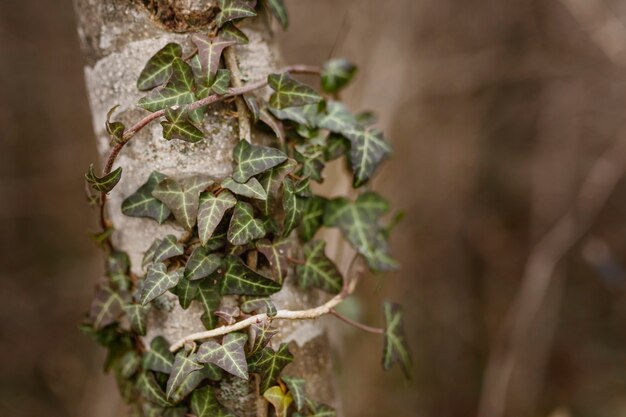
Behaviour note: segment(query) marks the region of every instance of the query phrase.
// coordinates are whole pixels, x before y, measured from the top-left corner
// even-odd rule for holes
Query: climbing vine
[[[94,237],[106,253],[106,279],[99,284],[83,329],[109,350],[104,368],[115,373],[122,396],[130,403],[135,416],[233,416],[219,401],[220,380],[236,378],[247,381],[252,373],[258,375],[259,393],[271,404],[276,416],[333,416],[335,411],[306,394],[306,381],[281,373],[294,357],[286,344],[270,344],[278,320],[308,320],[331,314],[359,328],[383,335],[383,369],[389,369],[397,362],[409,378],[410,362],[400,306],[384,302],[385,329],[380,329],[357,323],[337,312],[335,308],[354,292],[366,266],[372,271],[394,270],[398,265],[390,255],[387,240],[394,222],[383,223],[381,218],[391,210],[386,199],[366,187],[381,162],[392,152],[370,113],[353,114],[337,98],[356,73],[356,67],[344,59],[333,59],[320,68],[298,65],[267,75],[266,79],[242,83],[232,47],[249,41],[237,25],[240,20],[258,15],[255,0],[223,0],[211,31],[190,35],[190,47],[169,42],[149,59],[137,81],[137,88],[146,93],[137,105],[149,113],[131,127],[113,119],[116,108],[109,110],[105,128],[111,140],[111,150],[100,177],[91,165],[86,176],[90,202],[99,208],[101,229]],[[142,257],[143,277],[132,274],[128,255],[116,249],[111,239],[112,226],[106,215],[107,195],[123,177],[123,167],[114,168],[117,157],[138,132],[153,121],[160,121],[164,139],[195,143],[207,139],[201,124],[210,105],[227,101],[236,102],[241,137],[233,152],[234,167],[230,177],[219,179],[200,174],[174,179],[154,170],[143,184],[123,201],[120,209],[125,216],[149,218],[158,223],[175,222],[186,231],[180,239],[171,234],[154,241]],[[198,302],[205,311],[200,320],[207,330],[169,341],[160,336],[146,342],[150,309],[164,309],[163,295],[172,292],[184,310]],[[322,183],[325,163],[345,157],[356,190],[367,188],[354,199],[340,197],[331,199],[315,194],[312,183]],[[303,289],[316,289],[328,294],[324,303],[306,310],[285,310],[271,300],[288,279]],[[323,227],[338,229],[357,253],[345,277],[326,253],[324,240],[315,237]],[[272,147],[251,143],[248,123],[274,131],[276,139]],[[282,0],[268,0],[269,9],[284,28],[289,22]],[[301,73],[319,75],[322,94],[291,76]],[[266,101],[250,93],[269,87],[272,93]]]

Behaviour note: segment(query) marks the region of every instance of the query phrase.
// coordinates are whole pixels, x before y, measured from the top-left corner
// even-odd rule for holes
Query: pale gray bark
[[[201,30],[202,24],[215,15],[215,0],[173,0],[169,2],[114,0],[74,0],[78,18],[78,31],[86,58],[85,76],[99,152],[104,159],[110,149],[104,126],[107,111],[115,105],[120,105],[114,117],[128,126],[147,113],[135,106],[142,94],[135,87],[137,77],[150,56],[166,44],[173,41],[186,45],[186,31]],[[154,169],[176,179],[200,172],[219,179],[227,176],[232,170],[231,152],[238,139],[238,124],[230,106],[221,104],[210,109],[204,123],[207,139],[199,144],[163,140],[159,123],[154,122],[139,132],[123,150],[115,165],[123,167],[122,180],[109,196],[108,213],[115,228],[113,244],[130,255],[133,272],[142,276],[141,257],[154,239],[169,234],[182,235],[184,229],[172,223],[160,225],[151,220],[124,216],[119,209],[122,200],[137,189]],[[296,359],[285,371],[289,374],[306,378],[308,395],[317,400],[336,405],[333,384],[333,375],[325,329],[320,322],[289,323],[279,323],[280,331],[273,343],[288,342]],[[280,59],[266,16],[260,16],[241,27],[251,40],[248,45],[235,47],[243,82],[260,79],[280,66]],[[203,330],[199,317],[202,313],[199,304],[183,311],[172,296],[168,312],[153,309],[150,318],[148,340],[160,333],[172,342],[187,334]],[[279,308],[302,308],[317,305],[320,301],[318,294],[302,294],[287,284],[275,299]],[[241,415],[255,415],[253,396],[246,403],[239,387],[229,396]],[[253,142],[268,140],[252,129]]]

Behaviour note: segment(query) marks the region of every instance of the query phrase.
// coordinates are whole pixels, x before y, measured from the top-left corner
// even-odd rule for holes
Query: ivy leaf
[[[324,150],[324,159],[327,161],[331,161],[341,157],[347,153],[350,147],[350,143],[348,139],[341,135],[335,133],[331,133],[327,138],[326,143]]]
[[[323,157],[324,155],[322,146],[307,146],[305,149],[299,149],[303,152],[297,151],[295,153],[296,160],[302,164],[301,172],[300,175],[311,179],[320,183],[323,181],[322,172],[324,165]]]
[[[123,136],[125,129],[124,123],[118,122],[111,122],[110,119],[115,110],[120,106],[116,105],[108,111],[105,124],[105,128],[111,139],[115,142],[119,143],[123,141]]]
[[[298,125],[310,128],[316,128],[319,117],[320,107],[324,107],[323,102],[312,104],[303,106],[289,107],[282,109],[277,109],[269,106],[269,111],[276,117],[281,120],[288,120],[294,122]]]
[[[257,373],[261,375],[261,382],[260,389],[264,392],[276,383],[278,377],[283,368],[293,360],[293,356],[289,350],[288,345],[283,343],[276,352],[270,347],[266,347],[249,358],[248,363],[250,372]]]
[[[239,183],[232,179],[233,178],[228,177],[223,180],[221,185],[222,187],[231,191],[236,194],[244,196],[250,198],[254,198],[260,200],[267,200],[267,195],[265,191],[259,182],[256,178],[250,178],[247,182],[243,183]]]
[[[142,396],[152,403],[153,403],[161,407],[166,407],[171,405],[167,398],[165,394],[157,382],[153,374],[148,372],[142,372],[139,376],[137,381],[137,385],[138,389]]]
[[[168,273],[165,264],[161,263],[151,264],[148,269],[148,273],[143,285],[141,299],[142,304],[145,305],[156,298],[177,285],[182,275],[181,269]]]
[[[195,390],[200,383],[205,379],[218,380],[221,378],[221,370],[213,365],[209,364],[200,369],[201,370],[191,372],[184,377],[176,390],[172,394],[171,398],[173,402],[177,403],[181,401]]]
[[[259,352],[267,346],[273,336],[275,336],[279,331],[275,328],[271,326],[268,320],[266,320],[258,324],[252,324],[249,328],[249,350],[248,355],[252,356]]]
[[[281,164],[265,172],[259,176],[259,182],[265,191],[267,198],[258,204],[260,207],[262,213],[267,216],[275,209],[278,196],[278,191],[286,176],[293,172],[297,165],[296,161],[292,159],[289,159]]]
[[[150,246],[146,251],[142,259],[142,268],[144,268],[154,260],[154,256],[157,248],[158,248],[162,241],[163,240],[158,238],[154,240]]]
[[[397,304],[387,301],[383,304],[385,320],[383,359],[383,368],[388,371],[396,362],[400,365],[407,379],[411,380],[411,362],[410,353],[407,340],[404,329],[404,321],[402,308]]]
[[[122,315],[125,302],[125,298],[107,284],[101,284],[96,289],[94,298],[91,305],[89,317],[94,329],[99,330],[115,322]]]
[[[142,363],[144,369],[160,372],[168,374],[171,372],[174,362],[174,355],[170,352],[169,347],[170,346],[166,339],[161,336],[157,336],[150,342],[150,349],[143,354]]]
[[[183,244],[179,243],[176,237],[170,234],[161,240],[159,244],[155,249],[153,257],[153,262],[160,262],[176,256],[182,255],[184,252],[184,248]]]
[[[235,306],[222,306],[217,310],[213,313],[218,317],[222,319],[227,325],[231,325],[235,323],[237,318],[241,315],[241,311],[239,307]]]
[[[236,205],[231,219],[227,237],[229,242],[234,245],[244,245],[256,239],[263,237],[265,233],[262,220],[253,217],[253,207],[248,203],[239,201]]]
[[[196,298],[198,291],[198,282],[193,282],[183,276],[182,276],[179,281],[177,285],[171,290],[174,294],[178,296],[179,303],[181,307],[186,310],[191,305],[191,301]]]
[[[95,190],[101,192],[107,193],[111,191],[118,183],[121,177],[122,171],[122,166],[101,177],[96,176],[93,169],[93,164],[91,164],[88,172],[85,176],[87,183]]]
[[[277,311],[275,306],[272,301],[268,298],[251,298],[253,299],[248,299],[242,302],[240,308],[244,313],[248,313],[259,312],[262,310],[264,310],[268,317],[272,317],[276,315]]]
[[[198,33],[194,33],[191,38],[192,42],[197,46],[201,72],[199,75],[201,85],[211,86],[214,82],[219,66],[221,56],[224,49],[229,46],[236,44],[236,41],[219,37],[210,37],[205,34]]]
[[[198,215],[198,233],[203,245],[206,244],[223,218],[226,211],[235,206],[237,201],[233,194],[228,191],[224,191],[216,195],[209,192],[205,192],[200,195],[200,199]]]
[[[235,415],[231,413],[218,402],[214,392],[214,388],[210,386],[205,386],[207,387],[200,388],[194,391],[191,397],[191,410],[195,417],[235,417]]]
[[[306,242],[313,238],[317,231],[322,226],[324,217],[325,208],[327,200],[325,198],[318,196],[314,196],[306,200],[304,208],[304,215],[299,230],[299,235],[302,240]]]
[[[305,404],[306,397],[305,388],[305,379],[297,378],[286,376],[280,377],[284,383],[285,383],[291,394],[295,403],[297,410],[300,411],[304,408]]]
[[[287,73],[271,74],[268,77],[268,85],[275,91],[271,96],[269,100],[270,106],[279,109],[283,109],[288,107],[301,106],[320,102],[322,98],[313,88],[294,79]]]
[[[172,74],[165,86],[153,90],[146,96],[139,100],[138,106],[152,112],[174,106],[180,106],[192,103],[196,99],[193,92],[195,88],[193,71],[189,65],[181,59],[177,58],[171,63]]]
[[[343,279],[341,274],[336,266],[325,254],[325,241],[320,240],[308,242],[304,247],[305,257],[305,263],[302,265],[297,265],[296,270],[300,285],[304,288],[315,287],[334,294],[338,293],[342,287]]]
[[[204,367],[201,364],[197,362],[196,354],[193,353],[189,354],[183,350],[177,354],[166,386],[166,395],[168,399],[172,399],[172,394],[178,389],[188,375],[194,371],[198,371]]]
[[[198,142],[204,138],[204,133],[189,120],[188,113],[185,109],[181,108],[175,109],[169,107],[165,109],[165,115],[166,121],[162,121],[161,125],[163,129],[163,137],[168,140],[177,139],[192,143]]]
[[[238,45],[244,45],[249,43],[249,40],[246,34],[238,28],[231,22],[224,24],[219,32],[219,35],[222,39],[235,41]]]
[[[193,251],[188,260],[185,267],[185,277],[191,281],[201,279],[210,275],[221,265],[221,258],[216,254],[209,254],[206,248],[199,246]]]
[[[264,239],[256,242],[256,247],[266,258],[271,266],[274,278],[278,283],[282,283],[287,275],[289,265],[287,261],[288,252],[291,246],[291,242],[286,239],[271,241]]]
[[[201,345],[198,351],[198,361],[205,363],[211,363],[221,368],[227,372],[243,379],[248,379],[248,364],[247,366],[244,350],[244,346],[247,339],[247,335],[240,333],[230,333],[223,337],[222,345],[213,340],[209,340]]]
[[[237,145],[233,151],[233,158],[236,164],[232,178],[239,183],[245,183],[251,177],[283,163],[288,158],[283,152],[275,148],[266,147],[258,145],[254,145],[242,140]]]
[[[240,258],[231,255],[226,258],[227,267],[221,281],[220,288],[221,295],[240,295],[263,296],[268,296],[280,290],[282,286],[276,282],[265,277],[253,271],[246,266]]]
[[[216,18],[216,24],[218,28],[223,26],[226,23],[236,19],[255,16],[257,15],[253,5],[244,0],[220,0],[220,11]]]
[[[148,90],[158,86],[166,82],[172,74],[172,64],[177,58],[181,58],[182,54],[182,47],[176,43],[168,43],[148,60],[137,81],[137,88],[142,91]]]
[[[139,304],[128,304],[124,306],[124,310],[129,320],[131,327],[132,331],[136,333],[141,336],[145,336],[147,329],[147,317],[150,307]]]
[[[376,271],[392,270],[398,267],[397,262],[390,257],[387,243],[384,237],[384,232],[379,223],[379,217],[388,211],[389,207],[387,201],[374,192],[367,192],[360,195],[354,203],[342,198],[336,198],[327,202],[324,218],[325,225],[329,227],[338,227],[342,232],[344,236],[358,252],[364,256],[370,268]]]
[[[289,392],[285,394],[282,390],[280,386],[273,386],[268,389],[263,393],[263,397],[274,406],[275,412],[276,417],[287,417],[287,414],[289,407],[293,401],[292,394]]]
[[[179,223],[188,230],[191,230],[195,224],[199,205],[199,194],[214,182],[206,177],[201,175],[197,175],[178,181],[168,178],[157,185],[153,191],[152,195],[156,198],[164,203],[172,212]]]
[[[131,285],[130,279],[128,275],[129,271],[130,263],[128,255],[124,251],[113,250],[106,259],[106,273],[114,287],[120,292],[124,292],[129,290]]]
[[[295,191],[295,187],[293,181],[289,178],[285,178],[283,185],[283,206],[284,214],[283,229],[282,236],[288,236],[291,231],[299,225],[302,219],[303,215],[304,202],[302,198],[297,195]]]
[[[356,119],[348,109],[341,103],[333,101],[328,101],[326,108],[326,113],[321,116],[318,122],[319,127],[345,136],[347,132],[350,132],[359,126]]]
[[[154,170],[148,178],[148,179],[136,192],[132,194],[123,201],[121,208],[123,214],[132,217],[142,217],[151,218],[162,224],[169,216],[171,212],[167,206],[152,196],[152,192],[158,183],[164,180],[166,176]]]
[[[366,183],[371,177],[381,161],[391,153],[391,147],[384,138],[381,132],[375,129],[367,128],[357,128],[345,133],[350,141],[350,157],[351,167],[354,174],[353,186],[357,188]]]
[[[222,95],[226,94],[229,90],[231,77],[230,75],[230,71],[226,69],[219,69],[217,72],[214,80],[210,87],[212,92],[215,94]]]
[[[321,80],[321,85],[323,90],[329,93],[336,93],[347,85],[351,81],[355,74],[357,69],[354,64],[342,58],[336,58],[338,59],[333,59],[325,63],[322,69]]]
[[[217,319],[214,313],[219,307],[220,301],[220,296],[217,287],[217,283],[214,274],[201,281],[198,287],[198,292],[196,298],[202,305],[204,312],[200,319],[207,330],[214,329],[217,323]]]
[[[288,26],[289,22],[288,17],[287,10],[283,1],[284,0],[268,0],[269,5],[273,15],[274,15],[284,29],[286,30]]]

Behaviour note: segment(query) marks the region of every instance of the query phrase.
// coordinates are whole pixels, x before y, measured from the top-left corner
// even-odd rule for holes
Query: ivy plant
[[[385,328],[373,328],[344,317],[334,309],[354,292],[361,277],[358,266],[362,260],[372,273],[396,269],[398,265],[389,252],[388,236],[393,224],[382,221],[391,208],[388,202],[368,185],[382,161],[391,154],[391,146],[368,113],[354,114],[339,99],[340,92],[351,82],[358,69],[346,59],[332,59],[320,68],[296,65],[247,84],[235,83],[222,55],[249,40],[238,26],[242,19],[255,17],[262,1],[219,0],[220,10],[210,31],[191,34],[189,44],[168,43],[148,60],[137,81],[137,89],[145,94],[136,105],[149,113],[131,127],[113,119],[115,108],[108,112],[105,127],[113,145],[100,176],[91,164],[84,179],[94,192],[89,199],[99,206],[101,230],[94,236],[106,253],[106,279],[99,283],[83,329],[109,350],[104,368],[114,371],[121,392],[137,416],[235,416],[216,395],[221,380],[229,379],[249,380],[256,373],[259,393],[271,406],[276,416],[334,416],[334,409],[307,395],[306,380],[282,372],[294,357],[287,344],[271,343],[280,320],[308,320],[331,314],[359,328],[383,335],[382,364],[385,371],[398,364],[408,379],[412,371],[401,306],[391,302],[383,303]],[[175,179],[154,170],[120,205],[125,216],[146,218],[158,224],[176,223],[187,232],[180,238],[171,234],[154,240],[142,258],[143,277],[132,274],[128,256],[116,248],[110,238],[114,228],[106,215],[107,194],[123,179],[123,168],[115,165],[119,154],[141,129],[159,120],[164,140],[198,143],[207,139],[203,126],[204,114],[212,104],[242,97],[254,123],[265,123],[277,136],[274,144],[256,144],[242,138],[232,150],[233,172],[224,179],[200,174]],[[201,319],[206,331],[169,341],[159,335],[147,341],[150,311],[163,309],[165,294],[174,294],[183,310],[197,302],[204,312]],[[323,182],[325,165],[342,158],[351,174],[356,197],[327,198],[317,194],[315,184]],[[307,310],[285,310],[271,298],[290,280],[304,291],[319,291],[328,294],[323,304]],[[357,253],[352,267],[345,276],[335,264],[319,231],[324,228],[337,228]],[[267,8],[285,29],[289,23],[283,0],[266,0]],[[295,79],[292,74],[318,74],[320,91]],[[265,88],[272,90],[266,102],[248,93]]]

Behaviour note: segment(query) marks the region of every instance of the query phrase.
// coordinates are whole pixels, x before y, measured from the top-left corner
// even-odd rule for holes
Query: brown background
[[[340,381],[346,416],[472,416],[476,412],[487,355],[518,286],[526,258],[537,239],[567,208],[592,162],[615,137],[624,119],[626,88],[624,70],[606,57],[589,35],[593,28],[577,22],[559,0],[482,0],[290,0],[291,31],[279,35],[287,62],[317,64],[332,55],[348,57],[361,67],[357,81],[344,95],[353,108],[375,110],[396,151],[376,182],[376,187],[407,215],[392,237],[394,252],[403,265],[401,272],[369,278],[360,292],[362,320],[380,325],[379,301],[387,297],[405,304],[415,363],[414,384],[403,384],[399,372],[383,373],[379,368],[381,341],[375,336],[347,330],[341,350]],[[102,269],[97,252],[87,236],[96,216],[84,204],[82,175],[96,153],[82,76],[81,60],[71,1],[1,0],[0,13],[0,415],[16,417],[111,417],[119,414],[117,395],[110,379],[100,374],[102,351],[78,331],[78,322],[88,305],[94,280]],[[507,409],[510,416],[626,416],[626,313],[624,261],[626,256],[626,185],[621,183],[586,236],[560,265],[555,281],[510,393]],[[587,1],[618,19],[626,18],[624,1]],[[583,254],[604,249],[602,262],[592,265]]]

